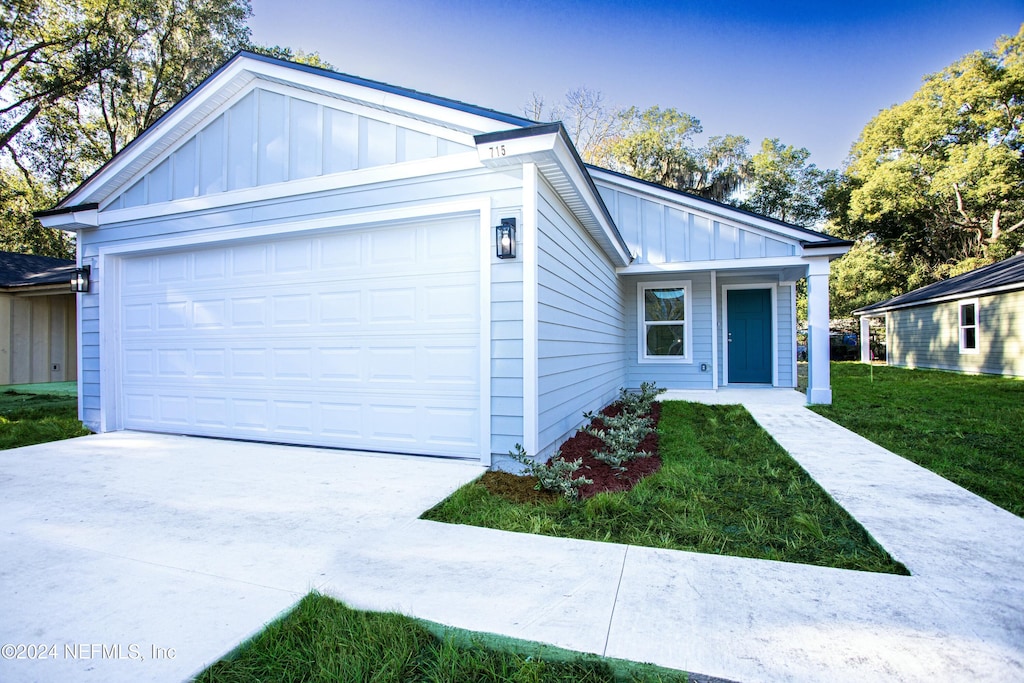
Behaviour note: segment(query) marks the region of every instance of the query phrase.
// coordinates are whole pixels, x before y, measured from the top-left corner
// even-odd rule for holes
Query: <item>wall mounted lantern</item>
[[[78,293],[85,293],[89,292],[90,276],[90,266],[86,265],[75,269],[72,273],[70,284],[71,291]]]
[[[513,259],[516,255],[516,218],[503,218],[500,225],[495,227],[496,233],[496,254],[499,259]]]

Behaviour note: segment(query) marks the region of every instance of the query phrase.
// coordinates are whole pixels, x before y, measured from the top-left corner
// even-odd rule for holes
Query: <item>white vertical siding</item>
[[[637,265],[732,259],[751,259],[796,255],[796,243],[748,226],[702,215],[670,201],[639,193],[598,180],[596,184],[631,253],[635,255]]]
[[[242,97],[195,134],[109,205],[111,209],[125,208],[341,172],[472,151],[471,147],[421,132],[278,92],[257,88]]]
[[[538,288],[538,391],[539,397],[538,452],[547,456],[583,422],[582,413],[601,407],[615,397],[618,388],[625,384],[622,284],[610,262],[545,182],[539,185]]]

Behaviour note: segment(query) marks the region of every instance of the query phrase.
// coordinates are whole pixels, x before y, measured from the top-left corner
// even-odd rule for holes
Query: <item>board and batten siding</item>
[[[887,315],[888,364],[911,368],[928,368],[964,372],[1024,377],[1024,290],[1014,291],[978,297],[978,353],[959,353],[959,301],[951,301],[890,311]],[[968,295],[963,300],[971,300],[976,298]]]
[[[57,294],[0,294],[0,385],[73,381],[77,375],[76,295],[62,292]]]
[[[128,208],[337,173],[474,151],[472,147],[420,131],[290,95],[291,90],[281,85],[282,92],[271,91],[268,87],[252,90],[190,137],[111,202],[110,209]]]
[[[245,203],[186,213],[170,213],[147,219],[116,220],[119,214],[128,215],[134,210],[123,211],[111,208],[101,211],[111,223],[80,233],[79,249],[84,263],[92,266],[90,293],[81,295],[82,358],[81,415],[86,425],[97,432],[101,427],[100,337],[99,294],[106,285],[99,256],[101,248],[147,249],[147,243],[161,239],[230,240],[244,238],[246,229],[299,223],[306,219],[329,223],[330,219],[394,209],[409,209],[447,202],[488,199],[491,206],[490,225],[495,225],[505,216],[522,216],[522,176],[513,172],[498,174],[482,169],[399,179],[368,186],[356,186]],[[494,255],[494,235],[491,229],[491,349],[480,349],[491,356],[492,451],[507,452],[509,443],[522,441],[522,310],[521,265],[501,262]],[[114,334],[117,322],[113,318],[105,322],[107,334]]]
[[[634,265],[696,262],[719,260],[750,259],[795,255],[795,243],[778,240],[755,229],[689,210],[683,206],[612,186],[600,180],[595,182],[631,253],[635,256]]]
[[[613,400],[625,382],[622,284],[612,264],[546,182],[540,182],[538,189],[538,365],[538,456],[547,457],[584,422],[583,413],[601,408]]]
[[[625,287],[626,357],[627,387],[637,388],[644,382],[656,382],[659,388],[676,389],[712,389],[712,370],[714,366],[712,352],[712,315],[711,278],[709,272],[686,272],[667,275],[632,276],[623,278]],[[691,362],[670,362],[660,363],[655,361],[639,362],[641,348],[640,325],[637,288],[639,283],[653,284],[687,280],[691,285],[691,320],[686,322],[690,327],[692,349]],[[701,371],[701,363],[707,364],[707,370]]]

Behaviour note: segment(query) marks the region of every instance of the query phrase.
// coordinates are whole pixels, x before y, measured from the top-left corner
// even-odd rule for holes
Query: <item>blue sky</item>
[[[754,152],[765,136],[811,150],[811,161],[824,168],[839,168],[863,127],[878,111],[910,97],[926,74],[938,71],[969,51],[990,49],[999,35],[1015,34],[1024,20],[1024,0],[928,1],[888,1],[662,2],[441,0],[253,0],[253,40],[318,53],[340,71],[519,115],[533,92],[553,103],[570,89],[582,86],[601,91],[610,105],[674,107],[700,118],[706,136],[733,133],[747,136]]]

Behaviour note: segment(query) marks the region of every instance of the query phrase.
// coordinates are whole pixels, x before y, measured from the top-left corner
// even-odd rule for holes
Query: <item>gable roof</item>
[[[60,284],[67,286],[70,281],[71,272],[76,266],[75,261],[71,260],[17,253],[13,252],[0,252],[0,288],[27,287],[31,286]]]
[[[56,208],[43,214],[54,215],[79,210],[109,195],[111,186],[121,186],[173,143],[181,135],[173,135],[172,131],[186,131],[256,79],[274,83],[280,83],[343,100],[356,101],[365,106],[383,111],[396,112],[470,134],[500,130],[510,125],[518,127],[536,125],[531,120],[463,102],[321,68],[246,51],[239,51],[59,202]]]
[[[585,164],[588,171],[609,176],[642,186],[655,193],[668,195],[692,205],[696,205],[707,212],[730,216],[737,221],[757,224],[774,232],[786,234],[796,238],[806,248],[841,247],[849,247],[853,245],[852,241],[845,240],[801,226],[776,219],[728,204],[638,178],[616,171],[590,164]]]
[[[949,279],[928,285],[871,306],[863,307],[852,312],[857,315],[869,314],[951,300],[984,293],[994,293],[1024,289],[1024,254],[1018,254],[1003,261],[985,266]]]

